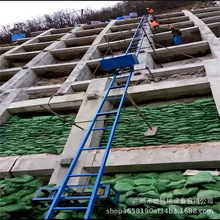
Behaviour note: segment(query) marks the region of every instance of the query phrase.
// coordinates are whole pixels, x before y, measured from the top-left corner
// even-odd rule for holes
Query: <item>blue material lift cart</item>
[[[107,59],[100,61],[101,67],[105,70],[111,70],[113,73],[113,77],[111,82],[94,117],[76,154],[60,186],[52,188],[40,188],[33,201],[45,201],[50,202],[50,207],[46,215],[45,219],[51,219],[55,210],[85,210],[85,214],[84,219],[90,219],[96,200],[107,199],[113,204],[117,205],[119,196],[118,192],[109,185],[104,185],[104,189],[104,195],[99,195],[99,190],[103,185],[101,185],[101,181],[104,171],[117,125],[122,107],[124,102],[134,68],[134,65],[138,63],[137,57],[140,51],[145,34],[144,32],[146,21],[145,15],[141,19],[128,48],[124,56]],[[87,151],[100,150],[104,149],[104,154],[98,173],[78,174],[73,174],[76,165],[80,157],[82,152]],[[103,130],[103,131],[109,129],[110,133],[107,145],[103,147],[94,146],[89,148],[85,147],[86,143],[92,132]],[[69,179],[76,177],[96,177],[95,185],[76,185],[74,186],[68,185]],[[112,127],[94,128],[99,116],[107,116],[110,115],[116,115]],[[101,111],[106,101],[119,100],[119,105],[117,110],[105,112]],[[93,188],[91,195],[85,196],[83,193],[76,196],[76,192],[71,189],[76,188],[86,188],[88,187]],[[108,98],[110,91],[120,88],[124,90],[121,96],[116,98]],[[114,86],[116,79],[125,78],[126,82],[124,85]],[[88,200],[88,203],[84,206],[79,206],[73,202],[78,200]],[[127,76],[120,76],[119,73],[125,67],[129,73]],[[44,197],[40,198],[38,196],[40,191],[42,191],[47,194],[47,198]],[[110,190],[114,190],[115,196],[113,200],[110,197]],[[69,203],[62,203],[65,201],[69,201]],[[52,190],[52,193],[48,192]]]

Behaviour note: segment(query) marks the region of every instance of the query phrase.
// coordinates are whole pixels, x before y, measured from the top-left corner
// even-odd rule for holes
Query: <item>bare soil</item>
[[[44,98],[53,96],[57,96],[58,94],[55,92],[46,92],[48,93],[35,94],[29,95],[29,100],[41,98]]]
[[[43,86],[48,85],[61,84],[69,77],[67,76],[63,76],[65,77],[50,78],[45,78],[41,77],[33,86]]]
[[[147,77],[144,79],[139,80],[130,82],[130,86],[133,86],[145,84],[150,84],[152,82],[157,83],[163,81],[169,81],[185,79],[189,79],[203,77],[207,74],[205,74],[205,69],[203,68],[198,70],[192,71],[184,72],[176,74],[174,74],[170,76],[159,77],[155,77],[155,79],[154,80]],[[118,85],[124,85],[124,82],[118,82]]]

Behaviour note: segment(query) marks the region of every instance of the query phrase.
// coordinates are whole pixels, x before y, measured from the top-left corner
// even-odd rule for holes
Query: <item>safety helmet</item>
[[[149,10],[149,8],[145,8],[148,10]]]
[[[155,20],[154,19],[150,19],[151,22]]]
[[[169,26],[171,27],[168,29],[172,30],[176,28],[174,26]]]

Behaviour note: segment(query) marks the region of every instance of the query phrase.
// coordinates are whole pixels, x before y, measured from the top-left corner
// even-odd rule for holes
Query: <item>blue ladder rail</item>
[[[134,68],[134,63],[130,67],[128,64],[129,70],[129,74],[126,76],[118,76],[119,71],[120,73],[121,68],[119,68],[113,72],[114,74],[109,86],[95,115],[89,127],[79,148],[76,153],[74,158],[60,186],[56,188],[56,193],[53,197],[53,199],[49,209],[46,215],[45,219],[52,219],[53,214],[55,210],[86,210],[85,214],[84,219],[90,219],[95,203],[96,199],[99,199],[98,192],[101,185],[101,179],[103,175],[108,156],[110,151],[117,124],[119,119],[121,110],[123,105],[132,75]],[[96,180],[94,185],[92,187],[93,189],[91,194],[88,198],[88,207],[58,207],[60,201],[65,200],[64,193],[69,187],[68,182],[70,178],[79,177],[84,177],[87,176],[96,176]],[[96,150],[99,149],[103,149],[105,150],[101,165],[97,174],[72,174],[82,152],[90,150]],[[135,54],[136,57],[139,54],[144,37],[144,33],[142,28],[146,19],[144,15],[141,19],[128,48],[124,56],[131,54]],[[106,147],[99,147],[85,148],[85,145],[91,133],[97,130],[104,130],[109,128],[111,131],[109,137],[108,142]],[[111,101],[112,99],[108,98],[110,91],[115,89],[119,89],[124,90],[120,98],[120,102],[117,111],[102,112],[102,109],[106,101]],[[106,116],[111,114],[115,115],[114,123],[113,123],[112,127],[99,128],[99,129],[94,128],[96,122],[98,117],[104,115]],[[121,86],[114,86],[115,81],[121,78],[127,79],[125,85]],[[80,197],[79,195],[78,199],[86,199],[84,197]],[[118,192],[115,190],[116,194]],[[75,196],[74,199],[77,199]]]

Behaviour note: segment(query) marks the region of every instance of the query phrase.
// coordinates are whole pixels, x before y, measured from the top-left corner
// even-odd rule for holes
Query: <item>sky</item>
[[[3,25],[8,25],[12,24],[16,22],[20,22],[24,21],[28,19],[35,18],[38,16],[46,14],[51,14],[54,12],[65,9],[73,9],[77,10],[84,9],[88,7],[91,9],[95,9],[97,10],[99,9],[117,4],[118,1],[0,1],[0,26]]]

